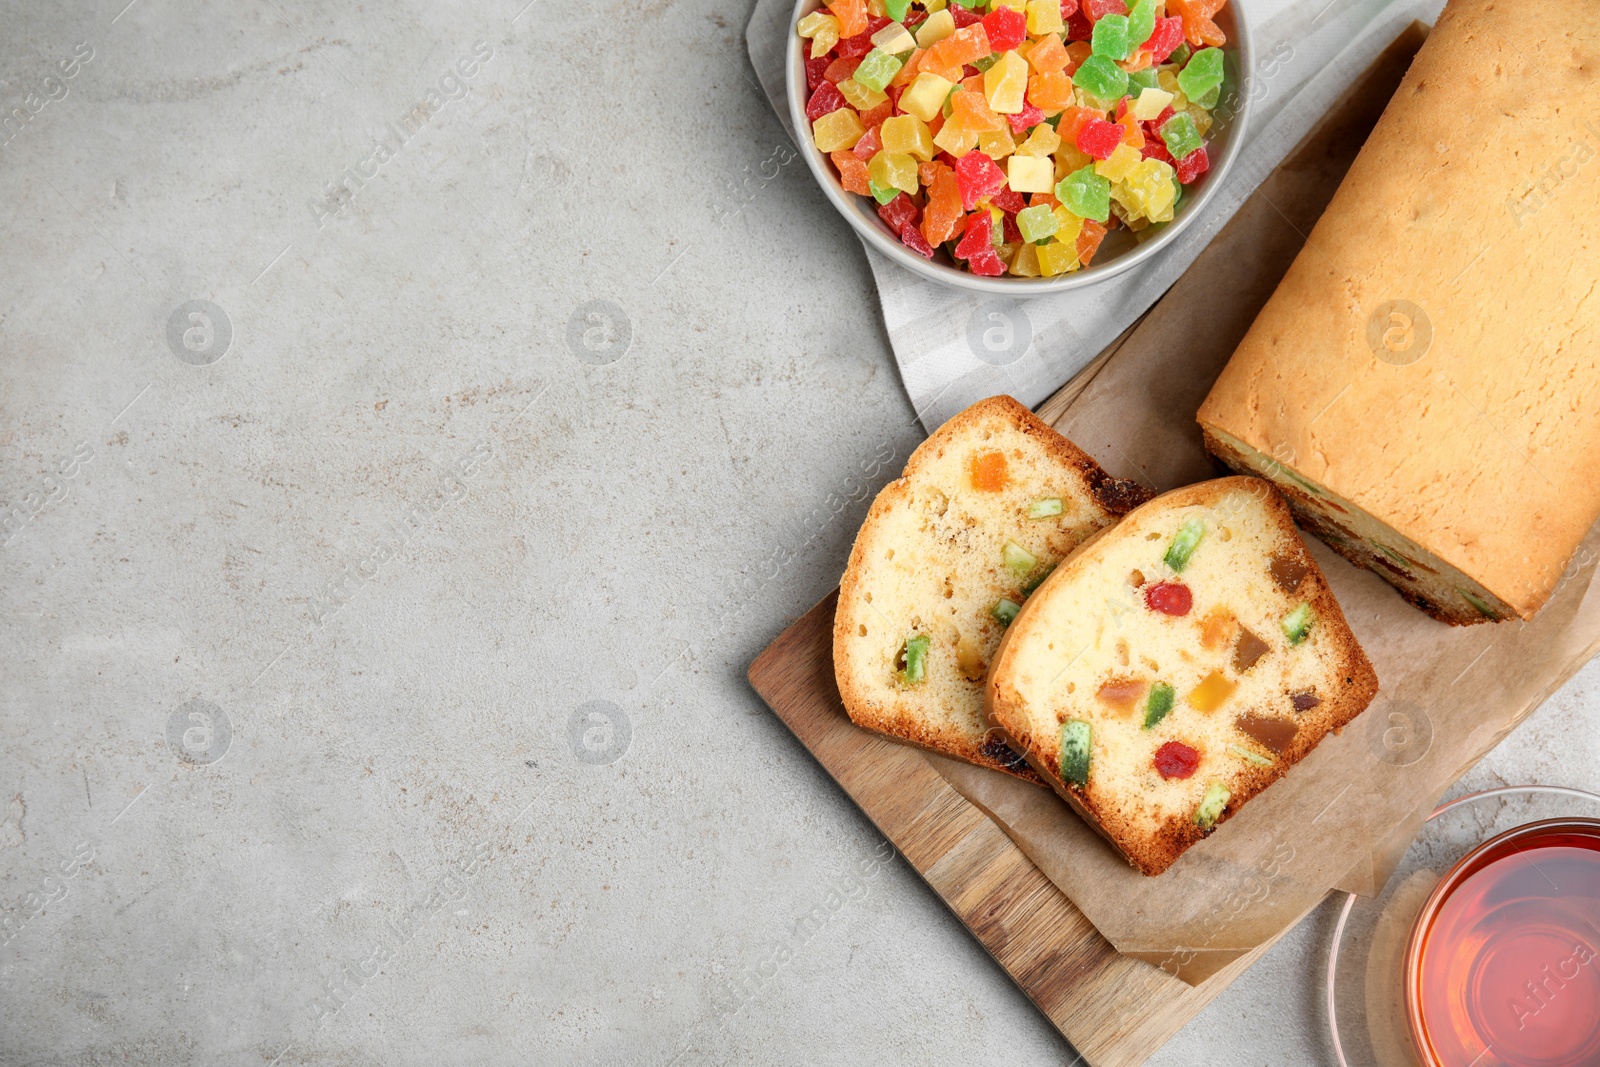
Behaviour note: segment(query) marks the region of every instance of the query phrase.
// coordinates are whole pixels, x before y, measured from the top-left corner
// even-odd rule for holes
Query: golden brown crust
[[[862,595],[870,560],[877,558],[884,517],[896,509],[909,506],[912,481],[929,462],[973,424],[996,418],[1039,443],[1059,466],[1079,472],[1086,491],[1107,514],[1108,521],[1152,495],[1142,485],[1111,477],[1089,456],[1010,396],[1000,395],[977,402],[950,419],[915,449],[900,478],[886,485],[875,498],[853,546],[841,584],[834,628],[834,656],[839,694],[853,722],[895,740],[1040,784],[1045,784],[1029,766],[1005,746],[1002,733],[993,730],[979,742],[959,731],[933,729],[904,704],[885,707],[870,699],[846,668],[850,620]]]
[[[1261,479],[1240,476],[1199,483],[1163,494],[1146,505],[1151,508],[1175,508],[1212,502],[1231,490],[1246,488],[1267,504],[1282,535],[1279,550],[1308,568],[1301,585],[1325,635],[1332,635],[1341,665],[1339,690],[1326,696],[1270,767],[1243,767],[1231,797],[1217,825],[1232,817],[1242,806],[1307,756],[1327,734],[1342,729],[1368,706],[1379,688],[1375,671],[1352,634],[1341,609],[1319,568],[1297,533],[1289,507],[1269,483]],[[1010,682],[1013,647],[1034,635],[1021,615],[999,644],[985,689],[985,710],[988,721],[1005,732],[1010,742],[1050,786],[1142,873],[1153,876],[1166,871],[1187,849],[1210,833],[1187,818],[1173,816],[1154,826],[1126,817],[1091,788],[1083,789],[1064,781],[1053,761],[1057,751],[1056,739],[1032,737],[1022,699]],[[1071,583],[1080,568],[1094,565],[1091,549],[1096,542],[1122,528],[1120,524],[1089,540],[1060,565],[1035,596],[1044,598],[1057,583]],[[1140,515],[1137,510],[1122,521],[1133,525]]]
[[[1600,143],[1600,123],[1574,118],[1570,101],[1589,98],[1600,59],[1600,27],[1592,0],[1451,0],[1329,207],[1199,411],[1199,421],[1289,465],[1417,545],[1526,620],[1549,598],[1571,556],[1600,514],[1600,425],[1592,414],[1600,389],[1600,299],[1595,298],[1594,249],[1600,245],[1600,167],[1592,160]],[[1435,613],[1451,623],[1478,621],[1455,606]]]

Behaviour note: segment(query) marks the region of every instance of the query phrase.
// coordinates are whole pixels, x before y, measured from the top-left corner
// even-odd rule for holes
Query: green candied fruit
[[[904,23],[910,4],[910,0],[884,0],[885,15],[894,22]]]
[[[1169,683],[1157,682],[1151,688],[1146,703],[1143,728],[1150,729],[1159,723],[1173,708],[1175,701],[1175,690]]]
[[[1021,610],[1021,606],[1008,598],[1001,598],[990,608],[990,614],[1003,626],[1009,626]]]
[[[1024,240],[1030,242],[1036,242],[1047,238],[1055,234],[1059,228],[1059,221],[1048,204],[1040,204],[1017,212],[1015,222]],[[1059,514],[1059,501],[1057,501],[1057,514]]]
[[[1038,558],[1009,539],[1002,547],[1002,560],[1007,569],[1019,577],[1025,576],[1037,566]]]
[[[928,635],[918,635],[907,639],[902,653],[904,664],[902,672],[903,680],[908,684],[918,684],[925,681],[931,640]]]
[[[1096,54],[1085,59],[1073,77],[1074,85],[1099,101],[1117,101],[1127,92],[1128,74],[1119,68],[1112,59]]]
[[[1126,60],[1132,51],[1132,44],[1130,37],[1128,15],[1108,14],[1102,16],[1094,25],[1091,38],[1093,54],[1114,61]]]
[[[1174,67],[1181,70],[1192,54],[1192,48],[1185,42],[1181,42],[1177,48],[1170,54],[1164,67]]]
[[[1195,823],[1207,830],[1216,824],[1231,797],[1231,792],[1219,782],[1213,782],[1208,785],[1195,814]]]
[[[1042,497],[1031,502],[1028,508],[1027,514],[1030,519],[1043,519],[1061,515],[1063,511],[1063,503],[1060,497]],[[1018,214],[1018,224],[1020,229],[1022,215],[1040,208],[1030,208]],[[1055,232],[1055,227],[1051,227],[1050,233]],[[1027,231],[1023,230],[1025,236]]]
[[[1314,616],[1310,603],[1302,603],[1282,619],[1282,630],[1291,647],[1303,643],[1310,631],[1314,622]]]
[[[950,1],[964,8],[970,9],[974,9],[982,5],[983,0],[952,0]]]
[[[1500,621],[1501,615],[1481,598],[1465,590],[1458,590],[1474,609],[1491,621]]]
[[[1197,102],[1207,93],[1219,86],[1223,80],[1223,51],[1214,47],[1206,47],[1193,54],[1178,76],[1178,84],[1187,99]]]
[[[1175,572],[1181,572],[1188,564],[1194,552],[1205,536],[1206,532],[1203,520],[1197,517],[1186,521],[1175,536],[1164,557],[1164,562]]]
[[[859,84],[875,91],[882,92],[899,71],[903,65],[900,59],[875,47],[863,57],[853,76],[854,80]]]
[[[1157,0],[1138,0],[1133,4],[1128,17],[1128,34],[1131,47],[1130,52],[1136,50],[1146,42],[1154,32],[1155,25]]]
[[[1201,147],[1202,138],[1191,116],[1185,112],[1177,112],[1159,128],[1160,135],[1174,159],[1182,159]]]
[[[971,65],[980,72],[987,72],[998,60],[998,55],[991,53],[989,56],[981,57],[973,61]]]
[[[1271,758],[1251,751],[1237,744],[1229,744],[1225,749],[1231,754],[1246,761],[1258,766],[1271,766],[1275,761]]]
[[[1030,595],[1041,586],[1054,570],[1056,565],[1052,563],[1024,584],[1022,591],[1025,596]]]
[[[886,204],[900,194],[900,190],[891,186],[882,186],[869,178],[869,190],[874,199],[880,204]]]
[[[1092,164],[1068,175],[1057,184],[1055,190],[1057,199],[1070,212],[1080,217],[1103,223],[1109,218],[1111,182],[1095,172]]]
[[[1216,107],[1220,99],[1220,85],[1214,86],[1192,102],[1203,109],[1209,111]]]
[[[1082,787],[1086,786],[1090,769],[1092,728],[1088,721],[1072,719],[1063,723],[1060,733],[1060,746],[1059,767],[1061,778],[1066,782]]]
[[[1145,88],[1160,89],[1158,73],[1154,68],[1146,68],[1146,69],[1129,74],[1128,94],[1136,100]]]

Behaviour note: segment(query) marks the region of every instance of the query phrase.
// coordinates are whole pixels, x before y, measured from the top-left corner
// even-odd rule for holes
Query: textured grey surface
[[[696,0],[628,5],[208,3],[186,0],[49,4],[0,2],[0,103],[14,118],[0,150],[0,496],[8,505],[0,574],[0,1063],[266,1064],[1072,1062],[1072,1052],[746,687],[745,665],[782,626],[832,587],[868,498],[921,439],[886,347],[859,248],[792,158],[742,56],[747,11]],[[1320,978],[1329,924],[1325,909],[1150,1061],[1159,1065],[1323,1062]],[[1497,751],[1473,779],[1598,784],[1592,723],[1600,674],[1589,670]]]

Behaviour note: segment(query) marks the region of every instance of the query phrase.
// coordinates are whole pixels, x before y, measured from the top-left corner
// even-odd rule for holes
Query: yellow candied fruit
[[[1076,215],[1063,206],[1058,205],[1051,211],[1058,223],[1055,239],[1075,246],[1083,227],[1084,219]]]
[[[1141,152],[1124,143],[1118,145],[1108,159],[1095,162],[1095,173],[1115,183],[1124,180],[1128,175],[1142,160]]]
[[[931,14],[946,10],[948,4],[948,0],[925,0],[924,5],[925,9]]]
[[[1038,277],[1041,273],[1037,246],[1025,242],[1018,247],[1009,265],[1009,273],[1022,277]]]
[[[990,6],[990,10],[1001,7],[1006,7],[1020,12],[1024,12],[1026,8],[1026,0],[991,0]]]
[[[1048,124],[1042,123],[1037,125],[1023,143],[1016,147],[1016,155],[1046,157],[1053,155],[1061,145],[1061,138]]]
[[[1029,68],[1025,60],[1014,51],[1006,51],[983,75],[984,94],[992,111],[1002,114],[1018,114],[1024,109]]]
[[[921,72],[900,97],[899,109],[920,119],[926,124],[942,113],[943,105],[954,87],[953,83],[933,73]]]
[[[835,16],[814,12],[800,21],[798,30],[801,37],[811,39],[812,43],[810,54],[810,58],[819,58],[832,49],[839,39],[839,24]]]
[[[1013,155],[1008,164],[1008,185],[1013,191],[1021,193],[1041,193],[1052,192],[1054,187],[1054,167],[1051,159]]]
[[[1218,709],[1237,688],[1237,683],[1229,680],[1219,671],[1213,669],[1185,699],[1190,706],[1203,713],[1209,713]]]
[[[1158,88],[1143,88],[1139,96],[1130,109],[1136,118],[1141,121],[1151,121],[1157,118],[1170,103],[1173,97],[1171,93]]]
[[[945,121],[938,134],[933,137],[934,145],[958,159],[978,146],[979,135],[952,121]]]
[[[910,155],[924,162],[932,161],[935,151],[932,136],[926,123],[916,116],[907,114],[892,117],[884,120],[880,128],[881,146],[885,152]]]
[[[1075,242],[1069,243],[1058,240],[1054,240],[1047,244],[1036,246],[1036,256],[1041,276],[1050,277],[1070,272],[1079,266]]]
[[[891,22],[873,34],[870,39],[873,45],[880,50],[891,55],[896,55],[914,50],[917,45],[911,33],[901,23]]]
[[[1207,135],[1212,127],[1214,118],[1212,112],[1206,110],[1193,103],[1188,103],[1184,109],[1192,118],[1199,134],[1203,137]]]
[[[999,130],[980,133],[977,137],[978,149],[993,160],[998,161],[1012,154],[1016,147],[1009,129],[1003,128]]]
[[[1036,35],[1063,32],[1065,27],[1061,14],[1059,0],[1028,0],[1026,9],[1027,17],[1027,29],[1030,34]]]
[[[955,30],[953,15],[947,10],[939,10],[930,15],[916,32],[915,37],[918,46],[926,49],[952,35]]]
[[[813,121],[812,131],[817,148],[825,153],[852,148],[866,132],[856,112],[847,108],[840,108]]]
[[[851,78],[846,78],[837,83],[837,89],[849,104],[858,111],[865,111],[881,104],[888,100],[887,94],[862,85]]]
[[[909,194],[916,194],[919,184],[916,160],[908,154],[880,151],[873,156],[868,165],[869,178],[881,187],[887,188],[892,187]]]
[[[1076,172],[1084,167],[1093,165],[1096,161],[1069,142],[1064,142],[1055,154],[1056,168],[1056,179],[1059,183],[1066,175]]]

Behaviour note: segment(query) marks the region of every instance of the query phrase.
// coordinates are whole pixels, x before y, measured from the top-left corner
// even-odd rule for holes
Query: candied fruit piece
[[[1078,131],[1075,141],[1077,147],[1086,154],[1097,160],[1104,160],[1110,157],[1118,145],[1122,144],[1123,129],[1118,125],[1099,118],[1092,118]]]
[[[1043,112],[1058,112],[1073,106],[1075,98],[1071,77],[1060,71],[1035,75],[1029,79],[1027,90],[1027,102]]]
[[[1218,12],[1223,6],[1223,0],[1168,0],[1168,5],[1175,15],[1181,16],[1185,37],[1192,46],[1220,46],[1226,42],[1226,37],[1210,17]]]
[[[1163,778],[1171,780],[1184,780],[1192,776],[1199,766],[1200,756],[1198,751],[1186,744],[1176,741],[1168,741],[1161,745],[1155,753],[1153,762],[1157,771]]]
[[[853,147],[860,139],[864,132],[858,114],[847,107],[832,111],[815,120],[812,125],[814,142],[820,151],[829,152]]]
[[[1099,19],[1094,25],[1091,40],[1094,55],[1117,61],[1127,59],[1133,48],[1129,35],[1129,18],[1125,15],[1109,14]]]
[[[1046,158],[1013,155],[1008,162],[1008,185],[1011,190],[1020,193],[1033,193],[1050,191],[1054,184],[1054,167],[1052,159]]]
[[[1106,160],[1097,162],[1094,166],[1095,172],[1113,183],[1122,181],[1142,159],[1140,151],[1126,144],[1120,144]]]
[[[880,205],[877,213],[889,226],[891,230],[897,233],[908,223],[914,223],[918,215],[918,209],[909,196],[902,192],[886,204]]]
[[[949,167],[943,167],[929,184],[923,222],[923,234],[930,244],[939,245],[950,239],[963,212],[962,199],[955,174]]]
[[[864,56],[852,76],[859,84],[878,91],[884,90],[901,68],[902,62],[895,56],[875,48]]]
[[[1050,277],[1070,272],[1078,267],[1079,262],[1075,249],[1072,244],[1059,241],[1052,241],[1048,244],[1037,246],[1036,254],[1041,276]]]
[[[1214,670],[1207,674],[1197,686],[1185,698],[1186,703],[1202,713],[1210,713],[1220,708],[1237,687],[1237,683],[1229,680],[1220,671]]]
[[[916,32],[915,37],[920,48],[928,49],[949,37],[955,32],[955,24],[950,10],[941,10],[933,13],[927,18]],[[1181,25],[1179,31],[1181,39]]]
[[[1202,140],[1192,118],[1185,112],[1175,114],[1160,127],[1160,135],[1172,157],[1180,160],[1201,146]]]
[[[1060,228],[1060,224],[1051,207],[1041,204],[1024,209],[1016,214],[1016,224],[1023,240],[1031,244],[1053,236]]]
[[[1065,28],[1063,14],[1059,0],[1027,0],[1027,30],[1034,35],[1044,35],[1063,32]]]
[[[807,119],[813,123],[824,116],[848,105],[840,90],[833,83],[825,82],[809,97],[805,111]]]
[[[1014,114],[1023,110],[1028,84],[1028,65],[1015,51],[1007,51],[983,74],[984,94],[991,109],[1000,114]]]
[[[1094,173],[1093,167],[1086,167],[1070,174],[1056,185],[1055,195],[1065,208],[1084,219],[1104,223],[1109,215],[1110,184],[1106,179]]]
[[[1074,84],[1095,99],[1105,101],[1115,101],[1125,94],[1128,83],[1128,74],[1116,66],[1115,62],[1102,55],[1089,55],[1077,69],[1073,76]]]
[[[1146,122],[1158,119],[1169,106],[1173,98],[1172,94],[1155,87],[1143,88],[1134,104],[1129,109],[1136,119]]]
[[[924,162],[932,160],[935,151],[931,134],[926,123],[916,116],[907,114],[890,118],[881,123],[880,132],[884,151],[910,155]]]
[[[957,161],[954,170],[961,193],[963,210],[971,211],[980,199],[999,191],[1006,183],[1006,176],[993,161],[981,153],[969,152]]]
[[[955,85],[941,76],[926,71],[917,74],[914,80],[900,97],[899,108],[906,113],[917,117],[925,123],[931,122],[942,113],[943,106]]]
[[[1175,582],[1166,581],[1153,584],[1145,588],[1145,600],[1148,608],[1161,614],[1180,617],[1188,614],[1192,607],[1192,593],[1188,586]]]
[[[1029,103],[1018,113],[1006,116],[1007,121],[1010,126],[1014,136],[1022,136],[1035,126],[1043,123],[1045,115],[1039,108]]]
[[[1068,63],[1067,49],[1056,35],[1050,34],[1042,37],[1028,50],[1026,58],[1031,67],[1040,74],[1056,73],[1064,70]]]
[[[986,210],[979,210],[967,216],[966,228],[955,249],[955,255],[962,258],[970,259],[993,249],[993,216]]]
[[[1223,53],[1219,48],[1202,48],[1193,54],[1177,77],[1178,86],[1188,100],[1196,101],[1212,90],[1219,87],[1224,77]]]
[[[952,114],[949,119],[962,128],[977,133],[997,131],[1007,128],[1004,119],[991,108],[983,93],[962,88],[951,97]]]
[[[914,223],[907,223],[899,230],[899,237],[902,243],[925,258],[932,258],[934,254],[934,249],[925,239]]]
[[[1085,266],[1090,265],[1094,256],[1108,231],[1106,226],[1093,219],[1085,218],[1076,240],[1076,249],[1079,261]]]
[[[1183,21],[1181,17],[1157,18],[1154,30],[1145,46],[1150,53],[1152,64],[1159,65],[1164,63],[1176,48],[1184,42]]]
[[[1175,168],[1177,177],[1180,183],[1187,185],[1191,184],[1209,170],[1209,157],[1206,147],[1202,145],[1177,162]]]
[[[870,195],[869,180],[867,164],[849,151],[836,151],[829,155],[839,172],[842,187],[847,191],[861,195]]]
[[[873,156],[869,164],[869,179],[881,187],[897,189],[908,194],[915,194],[919,187],[916,162],[911,155],[884,150]]]
[[[999,492],[1004,490],[1009,483],[1008,462],[1005,453],[996,449],[974,453],[969,459],[968,464],[969,481],[973,488],[985,492]]]
[[[997,7],[981,20],[988,36],[991,51],[1002,52],[1016,49],[1026,39],[1028,30],[1026,19],[1022,12],[1009,7]]]
[[[850,37],[867,31],[867,0],[833,0],[827,6],[837,20],[841,37]]]

